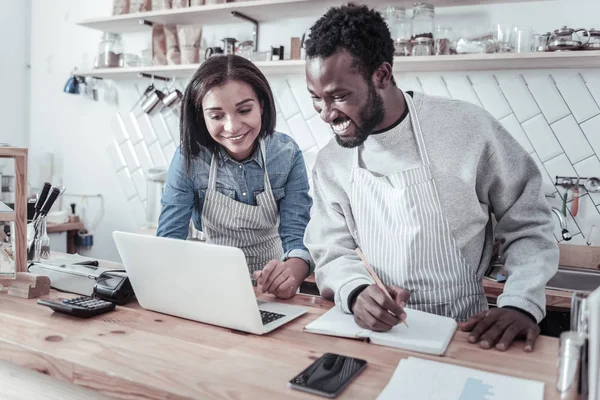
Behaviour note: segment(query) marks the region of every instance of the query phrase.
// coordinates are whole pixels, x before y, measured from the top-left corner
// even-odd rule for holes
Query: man
[[[314,202],[304,241],[316,262],[316,282],[323,296],[333,297],[342,310],[353,314],[357,325],[384,332],[405,319],[404,306],[455,318],[463,330],[471,332],[469,340],[485,348],[507,349],[516,337],[526,337],[525,351],[532,351],[539,332],[538,323],[545,315],[545,284],[555,273],[558,263],[558,246],[554,239],[551,213],[543,195],[540,172],[529,155],[497,121],[481,108],[465,102],[413,93],[404,93],[396,87],[392,72],[394,46],[388,28],[378,13],[363,6],[344,6],[331,9],[312,26],[306,45],[306,78],[315,108],[323,120],[331,125],[337,144],[332,141],[320,151],[313,172]],[[496,309],[489,310],[481,281],[492,257],[494,237],[502,243],[501,255],[508,278]],[[378,289],[355,251],[358,246],[387,288],[393,300]],[[497,221],[494,233],[492,213]]]

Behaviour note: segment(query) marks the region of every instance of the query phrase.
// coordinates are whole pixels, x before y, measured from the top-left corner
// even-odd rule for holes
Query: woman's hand
[[[297,290],[300,285],[308,275],[309,267],[305,261],[299,258],[291,258],[284,262],[276,260],[269,261],[261,271],[256,271],[252,274],[257,283],[257,288],[260,293],[270,293],[282,299],[288,299],[294,296]]]

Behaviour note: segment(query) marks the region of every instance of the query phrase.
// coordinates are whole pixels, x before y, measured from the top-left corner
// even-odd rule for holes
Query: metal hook
[[[253,30],[252,34],[254,43],[254,52],[258,51],[258,46],[257,48],[258,42],[259,26],[257,21],[247,16],[246,15],[236,11],[232,11],[231,13],[234,17],[245,20],[253,24]]]

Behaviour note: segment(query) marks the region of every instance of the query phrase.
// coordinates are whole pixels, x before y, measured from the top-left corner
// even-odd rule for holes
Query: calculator
[[[115,309],[115,304],[111,302],[87,296],[82,296],[76,298],[57,301],[38,299],[37,303],[49,307],[56,312],[59,312],[81,318],[89,318]]]

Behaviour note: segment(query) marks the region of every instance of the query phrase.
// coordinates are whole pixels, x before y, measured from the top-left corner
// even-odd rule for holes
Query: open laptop
[[[201,322],[260,335],[271,331],[305,313],[305,308],[274,302],[257,301],[244,254],[240,248],[208,244],[203,242],[182,240],[115,231],[113,237],[124,266],[140,305],[146,309]]]

